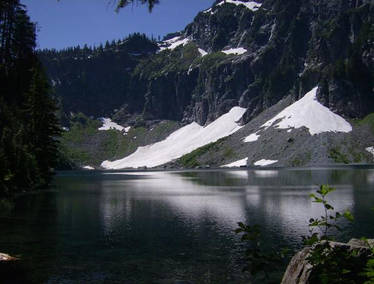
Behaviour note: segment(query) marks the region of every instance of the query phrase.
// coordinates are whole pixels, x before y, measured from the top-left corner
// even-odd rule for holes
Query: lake
[[[374,213],[371,209],[374,205],[374,167],[353,167],[301,169],[209,170],[157,172],[99,172],[95,171],[61,172],[56,176],[51,190],[43,193],[26,195],[19,199],[11,213],[0,213],[0,251],[14,255],[21,255],[26,271],[35,282],[56,283],[245,283],[246,279],[241,272],[243,254],[239,239],[233,231],[239,221],[250,224],[260,224],[263,229],[263,239],[266,246],[300,248],[302,235],[308,235],[308,218],[318,216],[322,213],[320,204],[312,203],[308,195],[316,190],[320,184],[329,184],[337,188],[329,197],[337,211],[351,210],[355,218],[354,224],[342,224],[345,229],[338,237],[345,241],[352,237],[374,237]]]

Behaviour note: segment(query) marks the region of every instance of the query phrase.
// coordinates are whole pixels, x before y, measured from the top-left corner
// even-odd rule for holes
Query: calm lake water
[[[338,189],[329,196],[337,211],[349,209],[355,217],[355,223],[347,225],[340,239],[347,240],[351,237],[374,236],[374,214],[371,210],[374,205],[374,168],[362,167],[358,168],[331,168],[264,170],[217,170],[170,172],[61,172],[55,179],[52,192],[24,196],[18,200],[14,211],[10,213],[0,213],[0,251],[15,255],[21,255],[30,278],[39,282],[54,283],[244,283],[245,279],[240,272],[242,265],[242,250],[238,237],[233,232],[239,221],[251,224],[261,224],[264,232],[263,239],[268,245],[300,248],[302,235],[308,235],[308,218],[322,214],[320,205],[312,204],[308,195],[316,190],[319,184],[327,183]]]

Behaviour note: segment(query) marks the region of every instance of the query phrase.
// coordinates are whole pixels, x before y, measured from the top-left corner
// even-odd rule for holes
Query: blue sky
[[[152,13],[149,15],[147,6],[135,5],[122,9],[119,13],[115,13],[115,7],[113,0],[21,0],[21,2],[27,6],[28,12],[32,20],[38,24],[38,48],[53,48],[60,49],[65,47],[85,44],[92,45],[103,43],[107,40],[117,39],[122,38],[133,32],[140,32],[157,38],[158,35],[163,36],[168,33],[181,30],[189,23],[190,23],[199,11],[208,8],[213,4],[214,0],[161,0],[159,5],[156,5]]]

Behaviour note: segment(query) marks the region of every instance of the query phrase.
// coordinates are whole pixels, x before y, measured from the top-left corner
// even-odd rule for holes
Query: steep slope
[[[138,148],[137,151],[123,159],[111,162],[109,161],[105,161],[100,165],[107,169],[138,168],[139,167],[154,167],[159,166],[176,159],[200,147],[210,143],[215,142],[221,138],[225,137],[234,133],[241,128],[237,123],[241,118],[245,111],[245,109],[238,107],[233,107],[228,113],[223,115],[210,124],[205,127],[203,127],[194,122],[181,128],[174,132],[162,141],[148,146]]]
[[[289,1],[269,0],[258,4],[256,9],[247,8],[254,2],[236,1],[219,2],[209,10],[199,13],[192,24],[188,25],[185,30],[175,37],[163,43],[163,51],[142,64],[134,74],[134,81],[144,86],[145,102],[143,113],[148,117],[158,117],[188,121],[196,121],[201,124],[211,121],[226,112],[233,106],[238,104],[248,109],[243,121],[247,122],[264,110],[288,95],[298,100],[306,91],[317,85],[321,86],[319,97],[324,104],[338,113],[351,118],[362,117],[374,111],[374,105],[369,103],[373,100],[373,52],[374,32],[372,15],[374,14],[372,1]],[[227,50],[240,50],[229,55]],[[169,104],[176,106],[169,112]]]
[[[194,125],[196,133],[207,127],[235,107],[246,109],[239,122],[244,127],[230,136],[210,144],[200,144],[185,151],[173,151],[179,155],[170,155],[157,147],[166,141],[162,139],[151,141],[161,143],[142,148],[117,163],[104,162],[104,167],[117,168],[132,166],[157,166],[167,162],[169,166],[230,165],[278,165],[295,166],[343,162],[373,162],[370,149],[374,144],[372,131],[360,120],[374,112],[374,4],[372,0],[279,0],[247,1],[228,0],[216,2],[210,9],[200,12],[184,30],[167,36],[156,48],[155,43],[150,43],[149,49],[129,65],[119,59],[112,71],[118,76],[115,82],[104,78],[97,83],[112,91],[107,92],[112,99],[108,100],[104,92],[93,92],[92,99],[99,93],[97,102],[86,100],[85,90],[76,98],[77,90],[89,89],[89,84],[84,79],[98,65],[94,64],[76,76],[76,83],[71,84],[65,78],[61,84],[66,92],[62,101],[68,106],[64,110],[81,111],[89,115],[110,117],[122,127],[151,129],[155,123],[164,120],[181,122],[186,127]],[[60,78],[62,69],[49,69],[51,78]],[[157,149],[166,156],[147,160]],[[99,54],[97,60],[104,60],[105,56]]]
[[[105,116],[111,116],[116,108],[117,110],[126,100],[126,90],[131,80],[131,73],[140,60],[148,57],[156,52],[157,46],[155,42],[148,39],[145,35],[139,34],[133,34],[123,40],[118,41],[108,42],[103,46],[93,47],[75,47],[59,51],[53,50],[45,50],[39,51],[38,55],[46,70],[52,85],[55,91],[55,95],[60,102],[61,114],[65,126],[67,125],[70,113],[76,113],[81,112],[88,116],[98,117]]]

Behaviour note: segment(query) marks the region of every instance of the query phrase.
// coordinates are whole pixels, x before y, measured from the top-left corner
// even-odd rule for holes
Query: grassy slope
[[[96,167],[100,166],[101,162],[105,160],[111,160],[123,158],[135,151],[137,147],[147,145],[163,139],[177,128],[179,123],[171,121],[163,121],[153,126],[152,130],[142,127],[131,128],[127,135],[124,135],[120,132],[116,130],[100,131],[97,129],[102,125],[99,121],[88,118],[80,114],[80,119],[73,121],[69,130],[64,132],[61,140],[60,149],[64,158],[77,166],[83,166],[88,165]]]

